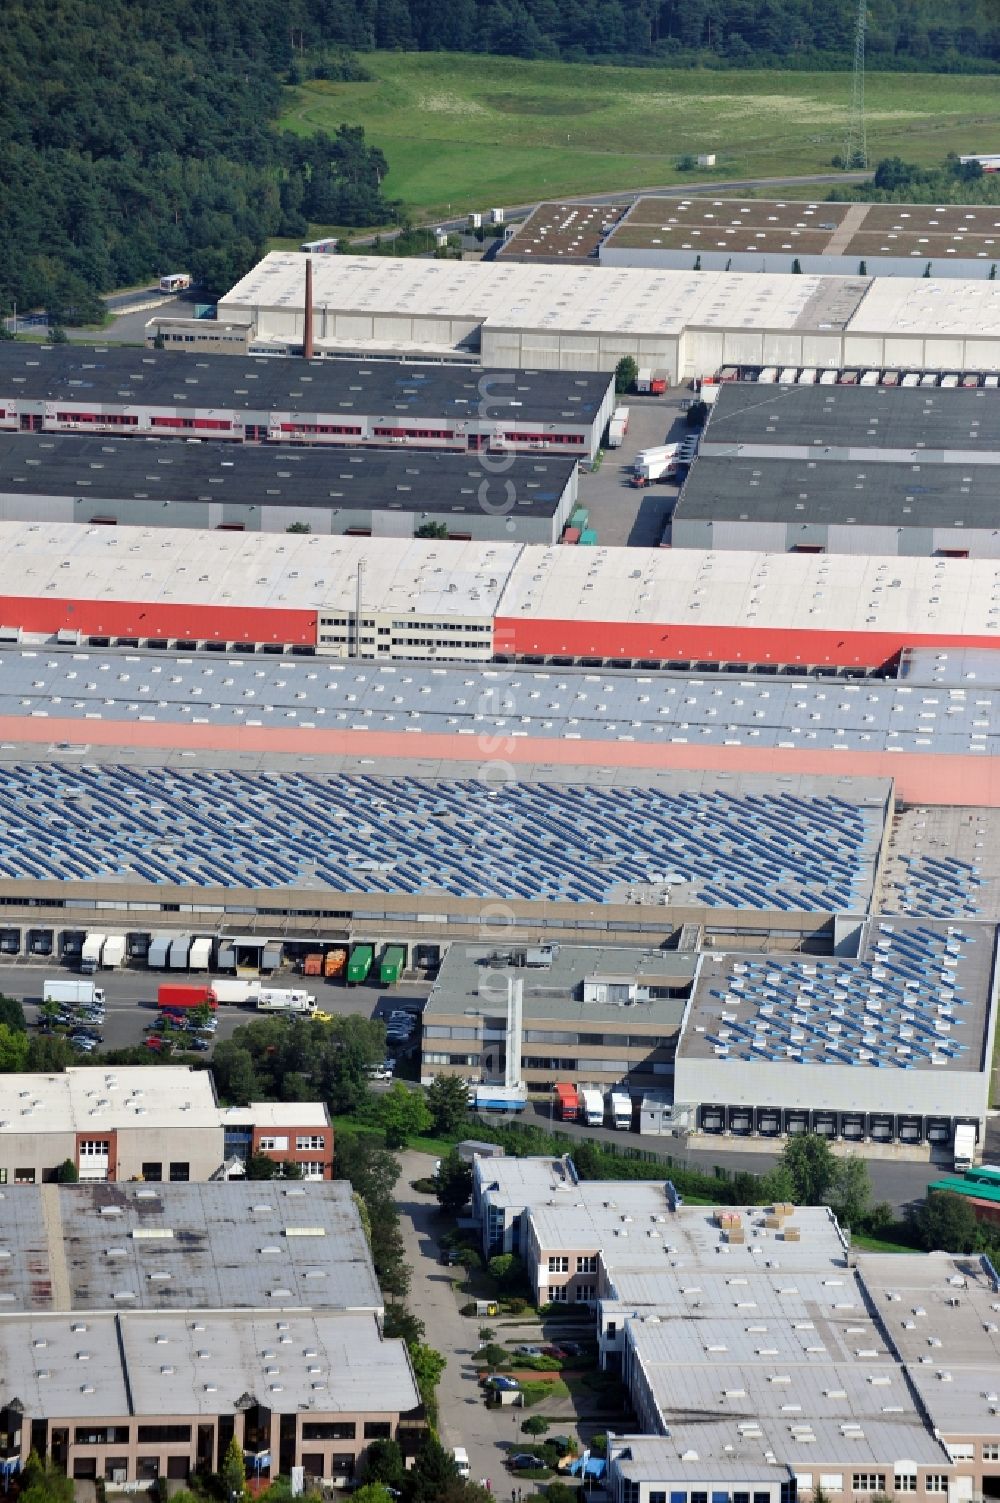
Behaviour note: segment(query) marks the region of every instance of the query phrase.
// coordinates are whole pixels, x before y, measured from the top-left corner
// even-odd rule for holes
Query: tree
[[[545,1434],[550,1427],[550,1422],[541,1415],[532,1415],[522,1422],[521,1427],[522,1432],[532,1436],[540,1436]]]
[[[829,1193],[829,1202],[838,1222],[843,1226],[858,1230],[867,1220],[871,1198],[871,1187],[868,1166],[865,1160],[854,1154],[835,1160],[833,1177]]]
[[[422,1092],[410,1089],[404,1082],[398,1080],[379,1100],[379,1114],[385,1135],[386,1148],[400,1149],[406,1146],[411,1136],[427,1131],[431,1123],[431,1116]]]
[[[235,1434],[229,1443],[220,1472],[221,1478],[229,1498],[236,1497],[242,1499],[247,1492],[245,1467],[242,1448]]]
[[[66,1158],[56,1171],[56,1178],[57,1182],[67,1184],[77,1183],[79,1180],[79,1175],[75,1164],[72,1159]]]
[[[7,1023],[0,1022],[0,1073],[22,1073],[26,1070],[30,1047],[30,1041],[26,1032],[13,1030]]]
[[[521,1260],[516,1254],[509,1253],[495,1255],[488,1260],[488,1270],[491,1275],[503,1289],[510,1289],[520,1284],[524,1276],[524,1266]]]
[[[510,1365],[511,1360],[507,1351],[503,1346],[496,1343],[488,1343],[477,1352],[476,1356],[487,1368],[494,1369]]]
[[[399,1303],[390,1303],[386,1305],[383,1323],[383,1333],[386,1338],[402,1338],[409,1346],[419,1344],[423,1339],[425,1332],[425,1324],[404,1305]]]
[[[24,1012],[21,1003],[13,998],[0,993],[0,1023],[4,1024],[15,1032],[27,1032],[27,1026]]]
[[[968,1253],[975,1249],[979,1231],[974,1210],[967,1198],[952,1191],[932,1191],[911,1217],[915,1225],[923,1247],[928,1251]]]
[[[311,534],[311,524],[304,522],[298,521],[291,524],[286,528],[286,532],[290,534]]]
[[[437,1173],[435,1195],[443,1211],[458,1214],[471,1198],[473,1182],[472,1166],[460,1159],[457,1152],[453,1150],[441,1160],[441,1166]]]
[[[29,1503],[73,1503],[74,1489],[72,1481],[50,1460],[42,1461],[33,1450],[27,1460],[20,1481],[19,1499],[27,1499]]]
[[[421,525],[415,530],[414,536],[420,538],[444,540],[448,538],[448,529],[445,523],[429,522]]]
[[[433,1434],[427,1434],[416,1454],[413,1466],[409,1473],[410,1493],[410,1503],[438,1503],[458,1477],[455,1461]]]
[[[634,390],[638,376],[638,367],[634,358],[630,356],[623,356],[617,363],[615,370],[615,387],[616,393],[627,393]]]
[[[378,1481],[365,1483],[351,1495],[355,1503],[393,1503],[392,1495],[384,1484]]]
[[[449,1136],[461,1130],[467,1121],[469,1113],[469,1093],[467,1083],[458,1076],[437,1075],[427,1090],[426,1103],[431,1116],[433,1132],[443,1136]]]
[[[828,1140],[818,1134],[806,1133],[791,1137],[787,1140],[781,1156],[780,1164],[789,1174],[794,1192],[791,1198],[798,1204],[811,1207],[828,1203],[836,1171],[836,1164]]]
[[[380,1483],[384,1486],[400,1489],[405,1477],[405,1467],[401,1449],[397,1441],[390,1439],[380,1439],[370,1443],[367,1449],[365,1460],[365,1477],[369,1482]]]
[[[65,344],[69,342],[69,337],[65,328],[61,324],[55,323],[51,323],[49,329],[49,342],[53,344]]]
[[[408,1347],[410,1359],[421,1400],[430,1419],[435,1419],[437,1410],[436,1391],[446,1366],[446,1358],[440,1352],[425,1344],[419,1343]]]

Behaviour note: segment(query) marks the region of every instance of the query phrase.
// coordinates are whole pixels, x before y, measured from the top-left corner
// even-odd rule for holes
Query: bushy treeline
[[[828,196],[829,200],[842,201],[891,202],[921,204],[953,203],[968,204],[1000,204],[1000,173],[984,173],[978,162],[962,162],[953,154],[940,167],[924,168],[897,157],[882,159],[877,164],[872,182],[835,189]]]
[[[300,139],[272,127],[281,103],[281,82],[300,44],[284,0],[181,0],[167,7],[148,0],[6,0],[0,32],[0,310],[43,304],[69,318],[91,318],[98,312],[95,293],[173,270],[190,270],[211,296],[224,290],[256,260],[268,235],[303,235],[308,221],[361,226],[387,219],[381,188],[387,166],[381,153],[367,145],[360,128]]]
[[[721,63],[727,65],[839,67],[852,58],[857,0],[635,0],[448,0],[447,6],[430,0],[298,0],[300,35],[313,45],[330,40],[355,49],[388,48],[506,53],[524,57],[599,58]],[[934,71],[980,70],[1000,64],[1000,17],[990,0],[882,0],[869,11],[867,52],[869,65],[876,68],[925,68]]]

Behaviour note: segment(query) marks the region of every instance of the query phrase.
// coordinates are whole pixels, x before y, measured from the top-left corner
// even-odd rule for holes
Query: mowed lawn
[[[344,84],[315,81],[289,91],[282,127],[301,133],[334,129],[342,122],[364,125],[369,140],[383,149],[391,167],[385,190],[419,217],[529,202],[539,198],[675,184],[692,177],[676,170],[677,157],[686,153],[716,152],[718,180],[830,172],[831,157],[843,147],[851,88],[848,74],[614,68],[467,55],[376,53],[361,57],[374,81]],[[1000,78],[986,76],[868,74],[866,90],[870,158],[898,154],[926,165],[939,164],[949,150],[973,152],[995,149]]]

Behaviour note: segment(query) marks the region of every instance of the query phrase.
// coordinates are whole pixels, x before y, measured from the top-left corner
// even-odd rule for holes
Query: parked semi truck
[[[169,1010],[180,1009],[188,1009],[205,1006],[216,1009],[218,1004],[212,987],[207,985],[190,985],[166,983],[159,986],[157,994],[157,1003],[160,1008]]]
[[[576,1088],[572,1083],[564,1082],[557,1082],[554,1086],[554,1100],[556,1115],[563,1121],[577,1121],[580,1115],[580,1101]]]
[[[604,1100],[600,1090],[592,1088],[582,1088],[578,1093],[581,1106],[581,1117],[588,1126],[603,1126],[604,1120]]]
[[[256,1001],[261,988],[260,980],[242,980],[217,977],[211,983],[211,991],[216,1001],[223,1004],[238,1005]]]
[[[620,1130],[631,1130],[633,1114],[631,1097],[627,1093],[618,1091],[611,1091],[608,1096],[608,1111],[615,1129]]]
[[[101,955],[106,937],[103,933],[87,933],[81,952],[80,970],[83,975],[93,975],[97,970],[100,964]]]
[[[303,991],[283,989],[262,989],[257,993],[256,1004],[258,1011],[265,1011],[308,1015],[318,1010],[315,997]]]
[[[348,964],[346,978],[348,984],[356,984],[364,982],[370,973],[374,959],[374,953],[373,946],[369,944],[358,944],[352,950]]]
[[[106,995],[103,990],[95,986],[93,982],[57,979],[46,979],[43,983],[43,1002],[77,1006],[104,1004]]]
[[[635,458],[631,482],[634,486],[641,487],[668,477],[677,467],[678,444],[668,444],[641,451]]]
[[[386,949],[382,957],[380,967],[380,984],[385,985],[391,985],[398,982],[405,967],[406,955],[405,947],[390,945]]]
[[[955,1172],[963,1172],[971,1168],[974,1162],[976,1146],[976,1126],[971,1123],[958,1123],[955,1128],[953,1154],[953,1164]]]

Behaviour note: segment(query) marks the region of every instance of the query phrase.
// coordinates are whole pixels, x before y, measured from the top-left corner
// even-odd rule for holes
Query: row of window
[[[284,434],[298,435],[303,434],[333,434],[353,436],[359,436],[363,433],[361,426],[355,426],[332,424],[282,423],[279,430]]]
[[[596,1298],[596,1286],[588,1284],[575,1286],[555,1286],[548,1289],[547,1296],[550,1303],[593,1303]]]
[[[580,1255],[575,1260],[575,1273],[580,1274],[596,1274],[598,1261],[597,1255]],[[550,1255],[548,1259],[548,1272],[553,1273],[561,1273],[565,1274],[570,1272],[570,1260],[568,1255]]]
[[[327,1138],[322,1134],[297,1135],[295,1142],[296,1150],[300,1151],[317,1150],[324,1150],[327,1146]],[[269,1135],[260,1137],[259,1144],[260,1149],[265,1152],[282,1151],[288,1151],[290,1142],[289,1135]]]
[[[84,1446],[101,1446],[111,1444],[129,1445],[130,1441],[130,1427],[126,1425],[96,1426],[77,1426],[74,1432],[74,1444]],[[189,1443],[192,1435],[192,1426],[183,1424],[139,1424],[137,1428],[137,1443]]]
[[[138,416],[130,414],[112,414],[73,412],[56,412],[56,421],[68,423],[85,424],[93,424],[130,427],[138,425]]]
[[[302,1441],[335,1441],[352,1440],[356,1438],[357,1426],[354,1421],[302,1421]],[[387,1421],[364,1421],[363,1426],[363,1439],[368,1440],[391,1439],[391,1424]]]

